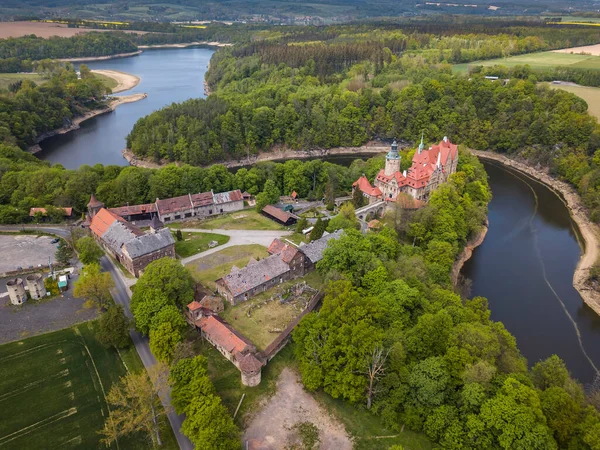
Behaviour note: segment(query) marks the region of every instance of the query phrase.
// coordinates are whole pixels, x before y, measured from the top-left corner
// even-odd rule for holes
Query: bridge
[[[383,200],[378,201],[362,207],[356,210],[355,213],[356,217],[361,220],[366,220],[367,214],[372,213],[380,217],[383,216],[386,206],[386,202]]]

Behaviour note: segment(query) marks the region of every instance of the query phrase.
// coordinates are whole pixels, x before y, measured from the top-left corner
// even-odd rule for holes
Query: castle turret
[[[421,141],[419,146],[418,148],[418,152],[419,154],[423,151],[424,147],[424,134],[422,133]]]
[[[385,171],[384,172],[386,176],[391,176],[400,170],[400,161],[401,157],[398,151],[398,145],[395,139],[391,146],[391,148],[386,157]]]
[[[160,220],[157,215],[153,215],[150,226],[150,229],[151,233],[155,233],[164,227],[164,225]]]
[[[90,221],[104,206],[104,204],[96,198],[94,194],[92,194],[90,200],[87,205],[89,217]]]

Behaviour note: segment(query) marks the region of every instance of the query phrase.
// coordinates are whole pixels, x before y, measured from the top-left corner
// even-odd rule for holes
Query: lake
[[[111,113],[99,116],[83,122],[79,130],[47,139],[40,144],[42,151],[36,155],[42,159],[61,164],[66,168],[75,169],[84,164],[93,165],[99,163],[106,165],[128,165],[121,152],[126,146],[126,137],[132,129],[137,120],[167,105],[193,98],[205,97],[203,82],[213,50],[205,48],[189,48],[187,49],[172,49],[148,50],[137,56],[133,57],[101,61],[93,61],[86,63],[91,69],[112,69],[132,74],[141,78],[140,83],[133,89],[116,94],[148,93],[147,98],[137,102],[120,105]]]
[[[545,186],[516,171],[505,168],[491,162],[484,162],[493,195],[489,208],[489,231],[482,245],[475,249],[472,258],[463,266],[462,274],[472,280],[472,294],[488,298],[492,319],[503,322],[506,328],[516,337],[518,346],[530,365],[553,354],[562,358],[574,377],[585,383],[592,382],[600,365],[600,317],[584,303],[572,284],[574,271],[581,255],[578,231],[561,199]]]

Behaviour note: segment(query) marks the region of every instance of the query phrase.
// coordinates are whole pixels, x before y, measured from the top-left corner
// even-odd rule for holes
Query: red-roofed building
[[[369,203],[373,203],[382,200],[382,194],[381,190],[377,187],[373,187],[364,174],[356,181],[352,184],[353,190],[358,189],[362,192],[363,196],[368,199]]]
[[[29,216],[34,218],[37,214],[42,216],[43,217],[47,217],[48,215],[46,208],[34,208],[30,208],[30,210]],[[71,207],[57,207],[54,209],[61,211],[63,216],[69,218],[72,216],[72,212],[73,208]]]
[[[282,210],[272,205],[267,205],[261,210],[262,214],[271,219],[285,226],[292,225],[297,222],[297,216]]]
[[[457,145],[451,143],[445,136],[440,143],[424,150],[423,137],[419,146],[413,157],[412,164],[408,171],[400,172],[400,156],[396,142],[393,143],[390,151],[387,155],[385,168],[378,173],[374,181],[374,188],[378,189],[381,194],[381,199],[388,201],[395,201],[400,193],[405,193],[420,201],[427,201],[431,193],[441,184],[447,181],[449,176],[457,171],[458,155]],[[364,176],[354,183],[364,192],[370,184]]]

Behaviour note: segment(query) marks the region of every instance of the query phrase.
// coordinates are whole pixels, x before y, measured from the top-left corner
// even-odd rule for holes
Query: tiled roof
[[[98,212],[93,218],[91,222],[90,229],[96,236],[101,237],[115,221],[119,220],[120,217],[106,209],[102,208]]]
[[[212,192],[203,192],[205,193],[192,194],[191,197],[192,202],[194,206],[194,207],[198,207],[211,205],[214,203],[213,194]]]
[[[194,311],[199,309],[203,307],[202,306],[198,301],[193,301],[187,305],[187,307],[190,311]]]
[[[186,211],[192,209],[192,204],[191,195],[187,195],[181,196],[162,200],[158,199],[156,201],[158,211],[161,215]]]
[[[286,244],[282,241],[279,239],[274,239],[270,245],[267,250],[269,254],[277,254],[281,252],[285,246]]]
[[[234,356],[236,360],[241,371],[248,373],[256,373],[262,368],[263,364],[260,360],[257,359],[253,353],[248,352],[244,354],[236,353]]]
[[[240,190],[236,190],[225,192],[214,194],[214,201],[216,204],[220,204],[237,201],[243,201],[243,196]]]
[[[382,195],[382,193],[378,187],[373,187],[370,183],[365,175],[362,175],[357,181],[353,183],[353,187],[357,186],[362,192],[370,196],[377,197]]]
[[[252,345],[225,322],[216,316],[209,316],[198,319],[195,323],[211,340],[231,354],[238,352],[241,353],[250,349]]]
[[[234,296],[242,294],[270,280],[280,276],[289,271],[289,267],[282,259],[279,255],[272,255],[253,264],[237,270],[232,269],[230,273],[219,280],[229,289]]]
[[[156,213],[157,209],[155,203],[149,203],[151,204],[146,204],[126,206],[111,208],[109,210],[114,213],[120,216],[125,216],[141,214],[150,213]]]
[[[39,212],[40,213],[44,216],[48,215],[47,214],[46,208],[31,208],[29,214],[32,218],[35,214]],[[56,207],[56,209],[64,211],[63,212],[64,216],[69,217],[72,215],[72,207]]]
[[[90,200],[87,205],[89,207],[93,207],[104,206],[104,204],[96,198],[94,194],[92,194]]]
[[[335,232],[325,235],[319,239],[311,242],[307,244],[301,243],[299,250],[306,255],[306,256],[313,264],[316,263],[322,259],[324,250],[327,248],[328,242],[332,239],[339,239],[344,231],[342,230],[336,230]]]
[[[261,210],[268,215],[273,217],[282,222],[285,223],[289,220],[294,217],[293,215],[278,208],[272,205],[267,205]]]
[[[138,257],[169,247],[170,245],[174,245],[175,241],[169,228],[164,228],[152,233],[145,233],[125,243],[124,246],[127,252],[132,259]]]

